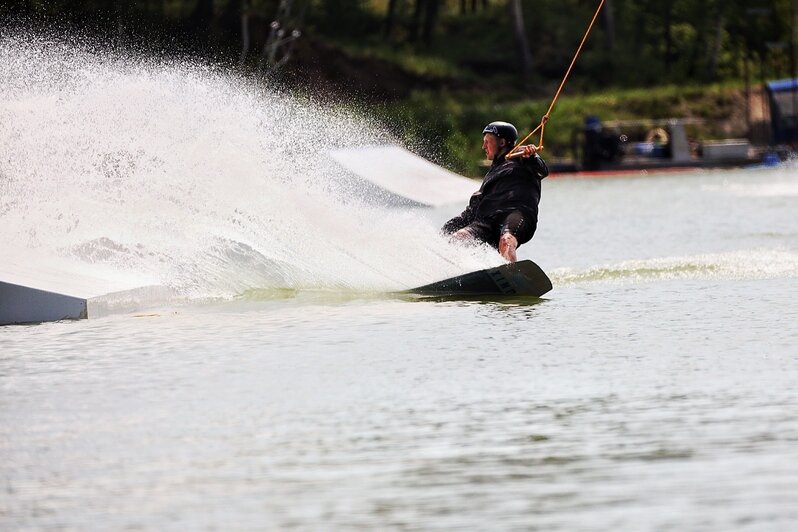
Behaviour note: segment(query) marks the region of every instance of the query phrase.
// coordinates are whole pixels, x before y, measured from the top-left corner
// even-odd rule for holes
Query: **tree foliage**
[[[341,88],[350,100],[369,91],[385,96],[381,112],[409,144],[418,141],[442,155],[444,161],[457,170],[470,168],[476,158],[471,133],[499,115],[505,119],[532,121],[518,124],[521,129],[532,129],[553,95],[600,0],[7,0],[0,4],[0,31],[10,23],[33,24],[45,28],[79,29],[116,43],[224,58],[250,69],[288,67],[301,71],[312,66],[330,71],[309,79],[317,86]],[[795,0],[605,0],[605,8],[567,84],[564,96],[653,86],[698,87],[752,78],[754,82],[795,75]],[[569,141],[552,128],[549,146],[563,151]],[[684,114],[681,106],[664,105],[641,110],[649,117],[661,108]],[[628,101],[610,110],[616,114],[633,109]],[[584,112],[572,108],[567,118],[580,121]],[[373,90],[377,83],[394,84],[386,90]],[[292,46],[298,43],[299,52],[292,56]]]
[[[0,6],[0,18],[31,16],[53,21],[75,23],[109,35],[131,34],[157,42],[176,42],[201,52],[236,55],[246,34],[256,48],[267,41],[270,26],[281,12],[281,4],[291,3],[297,27],[306,38],[332,43],[339,41],[352,45],[405,47],[426,53],[439,54],[468,69],[471,64],[486,66],[485,71],[521,73],[528,70],[538,79],[556,79],[567,64],[598,4],[598,0],[155,0],[142,1],[80,0],[10,0]],[[792,0],[606,0],[605,11],[574,74],[601,85],[641,85],[664,82],[711,81],[742,76],[744,60],[755,62],[768,76],[787,75],[792,67]],[[248,26],[242,29],[242,16],[246,17]],[[480,34],[472,35],[475,24]]]

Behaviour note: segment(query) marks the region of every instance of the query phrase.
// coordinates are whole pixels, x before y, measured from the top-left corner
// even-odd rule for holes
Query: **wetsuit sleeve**
[[[470,206],[467,206],[465,210],[458,216],[452,218],[444,224],[441,230],[445,234],[451,234],[465,227],[470,224],[474,217],[474,214]]]
[[[526,159],[526,163],[532,171],[540,180],[548,176],[549,172],[548,168],[545,162],[539,155],[534,155],[536,156]]]
[[[468,205],[462,213],[446,222],[443,226],[441,230],[444,234],[451,234],[465,227],[474,221],[476,216],[476,209],[482,198],[482,193],[479,191],[472,195]]]

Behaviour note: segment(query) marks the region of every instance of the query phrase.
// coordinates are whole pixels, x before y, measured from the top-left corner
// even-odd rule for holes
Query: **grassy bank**
[[[688,134],[696,140],[746,135],[744,89],[738,84],[705,86],[664,86],[642,89],[625,89],[605,90],[598,93],[573,95],[566,92],[558,100],[546,129],[545,144],[547,158],[566,158],[574,156],[574,134],[581,129],[587,116],[598,116],[603,122],[619,120],[654,120],[670,118],[694,118],[697,123],[689,128]],[[522,136],[534,129],[550,104],[550,98],[497,101],[489,93],[433,91],[415,91],[407,98],[379,106],[376,111],[378,117],[394,134],[419,152],[460,173],[473,176],[480,173],[482,127],[492,120],[506,120],[516,124]]]

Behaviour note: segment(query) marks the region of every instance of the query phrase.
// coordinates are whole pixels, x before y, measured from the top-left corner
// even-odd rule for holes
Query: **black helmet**
[[[483,134],[490,133],[495,135],[500,138],[505,139],[511,146],[515,144],[518,138],[518,133],[516,128],[511,123],[500,121],[494,121],[487,125],[483,130]]]

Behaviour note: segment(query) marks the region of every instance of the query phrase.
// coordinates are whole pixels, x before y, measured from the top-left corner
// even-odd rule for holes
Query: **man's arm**
[[[473,219],[473,212],[469,204],[461,214],[451,219],[444,224],[441,230],[444,234],[451,234],[469,225]]]
[[[476,208],[482,198],[482,192],[477,190],[471,197],[468,205],[462,213],[446,222],[441,229],[444,234],[451,234],[465,227],[474,221],[475,218]]]
[[[540,179],[547,177],[549,173],[548,168],[545,162],[537,153],[537,148],[533,145],[525,145],[523,146],[518,146],[512,150],[515,151],[522,157],[522,159],[537,176]]]
[[[542,179],[548,176],[549,172],[548,168],[544,160],[537,154],[532,157],[524,159],[529,166],[532,171],[541,179]]]

